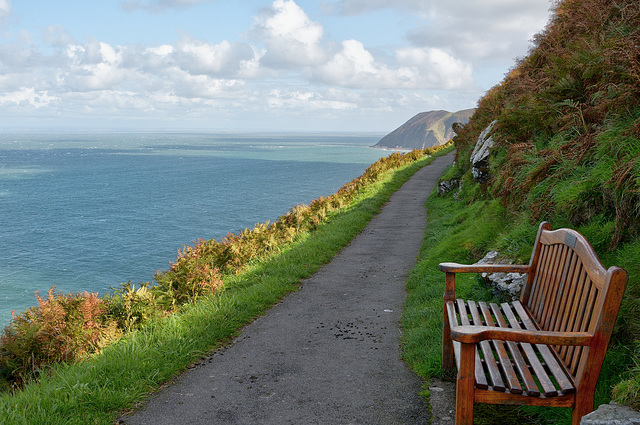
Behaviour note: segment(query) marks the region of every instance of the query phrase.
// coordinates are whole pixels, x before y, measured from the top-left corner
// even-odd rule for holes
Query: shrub
[[[14,315],[10,325],[5,328],[0,339],[0,370],[3,376],[11,378],[15,383],[20,384],[37,375],[45,366],[55,363],[76,361],[103,348],[108,342],[118,337],[120,333],[115,322],[109,320],[105,314],[107,310],[105,302],[94,293],[61,294],[52,288],[48,291],[46,300],[35,293],[39,306],[33,307],[18,315]]]

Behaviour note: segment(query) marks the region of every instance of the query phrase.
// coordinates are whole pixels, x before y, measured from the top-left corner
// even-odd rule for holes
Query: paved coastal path
[[[411,268],[415,265],[426,223],[425,201],[453,156],[449,154],[422,168],[394,194],[382,210],[359,235],[328,264],[302,283],[299,291],[291,294],[246,328],[231,345],[218,351],[159,392],[137,413],[121,418],[125,425],[203,424],[363,424],[429,424],[429,405],[418,394],[423,383],[399,358],[400,319],[405,297],[404,283]]]

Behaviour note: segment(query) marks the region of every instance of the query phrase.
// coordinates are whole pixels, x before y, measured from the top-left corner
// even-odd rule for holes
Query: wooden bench
[[[439,269],[446,273],[444,301],[443,348],[443,368],[453,370],[455,360],[457,367],[456,408],[456,425],[473,425],[473,408],[476,403],[555,406],[572,408],[572,424],[578,425],[582,416],[592,411],[594,406],[594,391],[628,278],[627,272],[619,267],[604,268],[587,240],[574,230],[566,229],[552,230],[548,223],[544,222],[540,225],[529,265],[462,265],[454,263],[441,263]],[[482,273],[507,272],[528,273],[527,280],[519,301],[499,304],[459,300],[455,298],[455,273]]]

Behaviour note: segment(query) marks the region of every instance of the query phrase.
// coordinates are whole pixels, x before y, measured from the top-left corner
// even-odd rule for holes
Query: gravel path
[[[244,330],[234,342],[177,378],[175,382],[153,396],[142,410],[123,418],[121,423],[128,425],[201,424],[263,424],[428,424],[430,419],[429,406],[418,394],[422,385],[421,379],[411,372],[399,358],[400,319],[405,297],[404,283],[408,273],[415,264],[426,223],[425,201],[442,173],[454,158],[450,154],[421,169],[395,193],[383,209],[357,237],[329,263],[313,276],[303,282],[299,291],[291,294]]]

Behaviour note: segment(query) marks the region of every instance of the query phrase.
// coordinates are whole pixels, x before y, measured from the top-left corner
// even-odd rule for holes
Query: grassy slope
[[[436,265],[443,261],[475,262],[492,248],[522,262],[527,262],[539,221],[548,220],[555,227],[572,227],[583,233],[593,245],[605,266],[618,265],[629,271],[630,279],[598,387],[597,403],[608,402],[612,397],[612,388],[617,384],[614,396],[618,400],[640,408],[640,366],[640,336],[640,109],[640,4],[634,0],[564,0],[557,5],[554,18],[543,32],[537,36],[529,55],[520,61],[501,83],[488,92],[480,101],[475,116],[456,136],[457,162],[445,177],[460,179],[464,185],[458,201],[433,195],[429,202],[429,221],[421,260],[408,285],[410,294],[405,315],[405,358],[422,376],[440,376],[441,301],[444,279]],[[493,179],[482,186],[472,180],[468,159],[480,133],[491,121],[498,119],[493,136],[496,142],[490,158]],[[462,294],[471,290],[475,296],[489,296],[472,277],[458,285]],[[544,410],[548,423],[561,423],[566,420],[566,409]]]
[[[398,189],[414,172],[432,160],[425,158],[389,173],[383,180],[372,185],[348,207],[333,215],[313,233],[304,235],[290,248],[268,260],[259,262],[244,272],[225,281],[225,289],[212,298],[200,299],[197,303],[186,305],[181,312],[152,322],[141,330],[131,333],[115,344],[109,346],[98,356],[79,364],[54,366],[39,381],[27,385],[23,391],[0,396],[0,424],[79,424],[112,424],[119,413],[144,399],[149,393],[196,361],[231,339],[242,327],[261,314],[286,294],[297,289],[300,279],[307,277],[328,261],[355,236],[359,233],[394,191]]]

